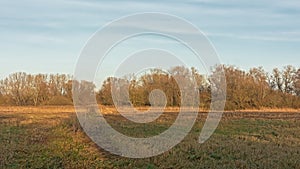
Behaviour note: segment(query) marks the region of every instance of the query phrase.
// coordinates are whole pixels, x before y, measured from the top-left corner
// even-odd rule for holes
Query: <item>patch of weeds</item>
[[[215,153],[211,153],[210,156],[212,158],[216,160],[221,160],[223,158],[221,156]]]
[[[146,169],[156,169],[157,167],[153,164],[148,164],[146,167]]]
[[[278,135],[280,134],[275,131],[272,131],[271,134],[276,137],[280,136]]]

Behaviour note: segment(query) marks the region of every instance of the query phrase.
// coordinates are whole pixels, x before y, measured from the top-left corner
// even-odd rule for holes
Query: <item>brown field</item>
[[[144,159],[129,159],[112,155],[98,147],[85,135],[77,121],[76,115],[72,106],[62,107],[0,107],[0,168],[150,168],[148,169],[157,168],[299,168],[300,164],[300,111],[291,109],[270,110],[266,109],[260,110],[249,110],[230,112],[225,112],[218,128],[210,139],[203,144],[198,144],[197,140],[204,122],[207,115],[204,110],[200,111],[197,121],[193,129],[185,139],[178,145],[164,154],[155,157]],[[113,107],[106,107],[100,106],[100,109],[105,112],[105,117],[112,126],[119,131],[127,135],[147,137],[156,135],[165,130],[169,127],[176,117],[179,108],[168,108],[164,114],[155,123],[139,125],[139,124],[130,123],[119,116]],[[141,107],[140,110],[147,110],[147,107]]]

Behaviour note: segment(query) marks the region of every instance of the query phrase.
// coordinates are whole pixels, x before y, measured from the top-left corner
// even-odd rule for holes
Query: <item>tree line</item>
[[[167,106],[180,106],[182,101],[181,99],[182,95],[189,96],[190,94],[182,92],[179,87],[191,85],[185,80],[193,77],[196,87],[199,93],[200,107],[207,110],[210,107],[212,90],[212,77],[204,75],[194,68],[187,68],[180,66],[169,69],[167,73],[160,69],[153,69],[137,77],[133,75],[121,78],[113,77],[108,77],[102,84],[101,89],[96,89],[96,85],[90,82],[76,82],[73,84],[78,84],[95,94],[98,104],[107,105],[121,104],[126,105],[131,103],[135,106],[149,106],[152,104],[149,96],[154,89],[159,89],[164,92]],[[227,85],[226,90],[226,104],[225,109],[229,110],[248,109],[271,108],[300,108],[300,68],[297,69],[292,66],[286,66],[281,69],[274,68],[272,72],[266,72],[262,67],[252,68],[248,71],[242,70],[234,66],[228,65],[222,65],[218,67],[224,70]],[[32,106],[47,105],[71,105],[73,100],[72,95],[72,87],[73,81],[71,76],[63,74],[40,74],[34,75],[23,73],[15,73],[0,81],[0,105]],[[129,96],[129,101],[125,102],[121,97]],[[114,94],[116,98],[112,98],[112,88],[116,89]],[[181,80],[181,85],[177,83],[179,78],[186,78]],[[192,102],[193,98],[186,100]],[[127,94],[125,89],[129,89]]]
[[[27,106],[50,105],[63,105],[72,104],[72,83],[71,76],[63,74],[49,74],[51,75],[43,74],[39,74],[35,75],[27,74],[23,72],[19,72],[10,75],[6,78],[0,81],[0,105],[6,105]]]
[[[246,109],[273,108],[300,108],[300,70],[292,66],[286,66],[280,71],[277,67],[270,73],[266,72],[262,67],[252,68],[248,71],[245,71],[233,66],[223,65],[221,67],[224,71],[227,85],[226,90],[226,104],[225,109],[229,110]],[[111,87],[114,84],[121,84],[125,81],[130,84],[129,87],[130,88],[129,93],[132,104],[136,106],[149,106],[149,95],[152,90],[157,88],[163,90],[167,98],[167,106],[180,106],[181,102],[181,93],[177,84],[173,77],[180,74],[184,76],[194,76],[199,90],[200,107],[204,109],[208,109],[212,100],[211,95],[211,87],[212,77],[208,77],[200,74],[195,68],[188,69],[183,67],[175,67],[169,70],[170,74],[165,74],[162,70],[156,69],[138,78],[120,78],[110,77],[105,80],[100,90],[97,94],[97,100],[104,105],[112,105],[114,104],[111,93]]]

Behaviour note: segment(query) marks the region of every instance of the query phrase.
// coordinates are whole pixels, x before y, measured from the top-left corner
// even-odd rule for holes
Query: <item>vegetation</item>
[[[262,67],[257,68],[253,68],[248,71],[244,71],[233,66],[222,65],[221,67],[225,73],[227,85],[227,89],[226,110],[254,109],[273,108],[300,108],[300,67],[298,70],[291,66],[286,66],[281,70],[275,67],[271,73],[266,72]],[[77,82],[75,86],[79,86],[86,89],[88,94],[92,92],[96,94],[97,102],[103,105],[114,105],[111,92],[112,87],[116,83],[120,89],[125,88],[129,88],[129,92],[130,100],[134,106],[149,106],[150,104],[148,97],[153,89],[158,89],[163,90],[166,96],[167,106],[180,106],[181,102],[181,93],[175,77],[194,77],[200,94],[200,107],[207,110],[210,106],[211,98],[211,90],[212,78],[202,75],[194,68],[174,67],[169,70],[170,74],[165,73],[159,69],[154,69],[139,77],[123,78],[110,77],[105,80],[99,90],[95,88],[96,85],[90,82]],[[65,75],[46,75],[40,74],[36,75],[32,75],[24,73],[15,73],[0,81],[0,105],[34,106],[43,105],[65,105],[72,104],[72,83],[71,76]],[[124,97],[123,89],[116,92],[120,97]],[[130,104],[120,102],[119,104]],[[87,102],[85,99],[81,101]]]
[[[59,75],[60,74],[52,75],[54,74],[48,75],[43,74],[33,75],[27,74],[23,72],[19,72],[21,73],[16,73],[12,74],[8,77],[0,81],[0,104],[5,105],[30,106],[29,105],[35,106],[60,103],[61,102],[71,104],[72,100],[72,84],[71,77],[63,74]]]
[[[275,68],[272,73],[265,72],[262,67],[256,68],[252,68],[249,72],[243,71],[235,67],[222,65],[222,67],[225,73],[227,85],[227,89],[226,110],[254,109],[271,108],[300,108],[300,96],[299,92],[300,88],[300,68],[297,72],[293,66],[286,66],[281,72],[279,69]],[[131,102],[136,106],[150,105],[148,97],[150,92],[154,89],[160,89],[165,92],[167,99],[167,106],[180,106],[181,96],[179,88],[174,79],[174,76],[180,74],[184,76],[194,76],[197,82],[200,95],[201,108],[208,109],[211,101],[211,77],[206,77],[202,75],[193,68],[191,70],[181,67],[175,67],[170,70],[171,75],[166,74],[161,70],[154,70],[138,78],[127,79],[121,78],[110,77],[103,83],[102,87],[98,93],[98,102],[104,105],[113,105],[113,102],[111,94],[111,86],[122,84],[129,84],[128,86],[124,85],[125,88],[129,86]]]
[[[298,168],[300,164],[300,121],[299,123],[300,114],[295,112],[291,113],[245,112],[241,113],[235,112],[229,112],[225,113],[221,122],[213,136],[203,144],[198,143],[198,137],[206,117],[207,113],[200,113],[193,129],[185,139],[178,145],[171,150],[161,155],[155,157],[144,159],[128,159],[112,155],[97,147],[84,133],[80,128],[72,106],[52,107],[0,107],[0,147],[1,151],[0,158],[0,168],[112,168],[143,168],[147,169],[164,168],[275,168]],[[168,112],[164,114],[153,123],[143,124],[131,123],[117,114],[108,113],[104,116],[110,124],[117,130],[129,136],[146,137],[156,135],[168,128],[177,116],[177,113]],[[101,109],[112,110],[108,106]]]

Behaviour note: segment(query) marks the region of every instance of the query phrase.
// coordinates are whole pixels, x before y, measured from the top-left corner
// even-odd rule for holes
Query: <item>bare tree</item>
[[[289,65],[287,66],[285,66],[283,71],[282,73],[282,77],[284,88],[284,92],[287,93],[293,94],[295,90],[294,89],[294,84],[293,86],[295,79],[296,81],[296,70],[293,66]]]
[[[19,106],[27,105],[30,104],[30,100],[32,97],[32,91],[31,86],[32,76],[27,74],[23,72],[19,72],[21,73],[16,73],[12,74],[7,78],[4,81],[5,89],[7,92],[11,97],[11,102]]]
[[[274,90],[278,90],[282,92],[284,91],[283,86],[283,82],[282,75],[281,71],[277,68],[274,68],[271,76],[271,86],[272,86]]]
[[[300,68],[299,68],[296,73],[295,81],[294,82],[294,86],[296,95],[300,97]]]
[[[32,81],[33,93],[33,101],[35,106],[41,104],[47,100],[48,100],[49,96],[49,93],[47,80],[48,76],[47,75],[39,74],[35,76],[34,75],[34,80]]]
[[[268,79],[268,75],[267,74],[262,67],[257,67],[259,68],[254,68],[250,69],[249,73],[252,78],[253,78],[254,82],[257,86],[257,89],[260,89],[257,92],[258,101],[260,106],[262,105],[265,98],[269,92],[270,90],[269,85],[267,79]]]

